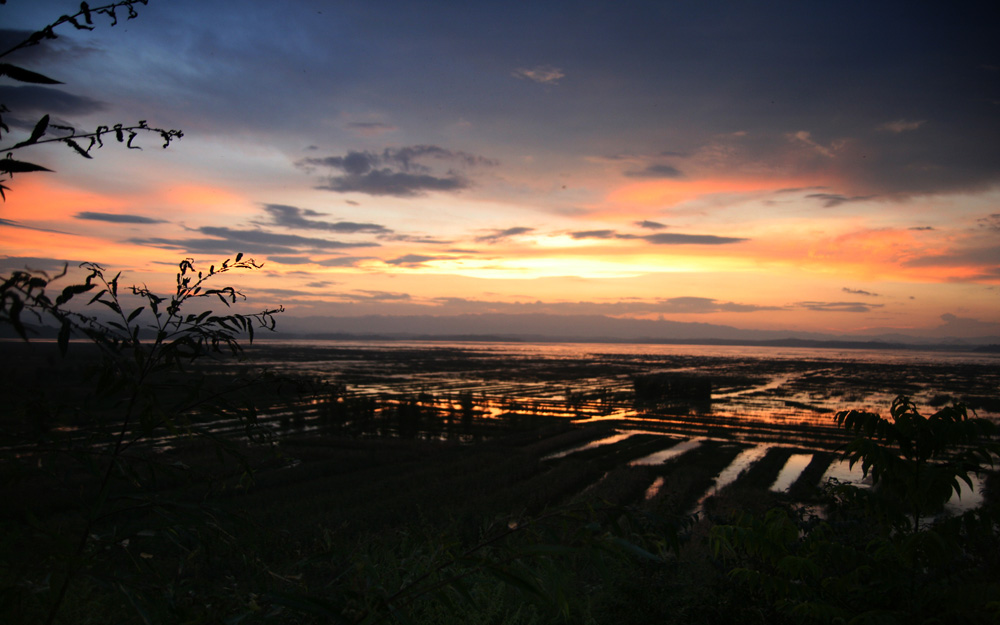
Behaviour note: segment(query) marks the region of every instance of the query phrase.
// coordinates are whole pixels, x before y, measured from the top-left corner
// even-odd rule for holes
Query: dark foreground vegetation
[[[928,417],[905,397],[895,400],[887,417],[858,410],[823,417],[841,433],[835,445],[802,447],[801,426],[783,439],[775,423],[771,448],[730,483],[717,488],[715,478],[751,445],[742,437],[696,427],[699,411],[672,422],[650,418],[678,387],[681,401],[702,402],[708,389],[700,382],[639,379],[631,393],[565,389],[562,413],[510,398],[498,411],[470,392],[445,401],[425,394],[365,398],[303,375],[274,374],[251,365],[230,366],[248,332],[272,325],[274,312],[217,315],[196,307],[206,297],[235,306],[239,292],[210,285],[222,273],[256,266],[239,258],[204,272],[183,261],[171,296],[125,289],[94,265],[85,283],[55,290],[48,276],[14,275],[3,285],[1,319],[30,339],[27,318],[64,328],[55,342],[4,343],[1,433],[3,506],[0,518],[0,614],[11,623],[771,623],[989,623],[1000,617],[1000,483],[990,469],[998,451],[992,422],[975,418],[960,404],[945,405]],[[985,504],[960,516],[941,517],[942,505],[962,481],[979,473],[986,482]],[[862,465],[875,484],[870,488],[821,481],[829,465],[842,453]],[[568,417],[594,404],[608,408],[632,402],[633,419],[581,423]],[[812,457],[788,489],[771,488],[793,453]],[[113,311],[112,322],[67,306],[82,298]],[[677,454],[657,463],[643,460],[686,441]],[[634,434],[588,447],[632,423]]]

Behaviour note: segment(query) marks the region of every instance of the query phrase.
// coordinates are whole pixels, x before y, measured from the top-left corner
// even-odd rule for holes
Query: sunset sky
[[[0,78],[6,148],[25,138],[41,115],[83,131],[120,122],[183,130],[184,137],[163,150],[156,135],[137,137],[141,153],[109,141],[87,161],[60,144],[17,150],[13,155],[56,171],[15,175],[0,207],[0,270],[44,269],[91,260],[149,285],[167,285],[178,260],[190,256],[206,266],[241,252],[266,264],[261,272],[238,279],[255,305],[285,305],[288,316],[443,315],[492,312],[597,315],[719,324],[742,328],[855,335],[889,329],[957,336],[1000,335],[1000,56],[994,16],[965,4],[902,2],[388,2],[152,0],[115,26],[95,14],[93,32],[60,26],[58,38],[1,59],[66,83],[47,88]],[[74,1],[10,0],[0,10],[2,50],[79,6]]]

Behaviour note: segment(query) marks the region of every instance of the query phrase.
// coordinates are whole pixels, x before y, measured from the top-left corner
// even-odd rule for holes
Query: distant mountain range
[[[291,338],[330,338],[472,340],[684,343],[693,344],[759,344],[846,347],[930,347],[969,349],[1000,344],[1000,334],[973,335],[949,319],[941,328],[921,331],[903,331],[889,328],[851,335],[839,335],[814,332],[751,330],[716,324],[654,320],[624,319],[595,315],[503,314],[468,314],[449,316],[400,316],[374,315],[350,317],[302,317],[282,316],[278,322],[279,336]]]
[[[968,350],[1000,353],[1000,330],[993,334],[977,333],[1000,325],[960,319],[945,314],[943,326],[921,330],[878,329],[850,335],[795,331],[752,330],[717,324],[655,320],[623,319],[596,315],[498,314],[467,314],[448,316],[417,315],[407,316],[376,315],[343,317],[280,315],[276,334],[257,334],[259,338],[369,340],[440,340],[548,342],[615,342],[718,345],[763,345],[804,347]],[[31,327],[28,333],[41,338],[56,338],[56,328]],[[0,323],[0,338],[13,338],[17,336],[9,326]]]

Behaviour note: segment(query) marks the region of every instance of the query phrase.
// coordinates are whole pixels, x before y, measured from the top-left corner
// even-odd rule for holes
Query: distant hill
[[[1000,336],[950,336],[925,330],[911,334],[896,330],[862,335],[840,335],[810,332],[750,330],[715,324],[654,320],[623,319],[594,315],[506,314],[467,314],[450,316],[415,315],[411,316],[372,315],[349,317],[310,316],[279,315],[276,338],[301,338],[355,340],[429,340],[553,342],[617,342],[722,345],[765,345],[788,347],[816,347],[878,349],[951,349],[990,352],[1000,351]],[[39,338],[56,338],[56,329],[26,325],[30,334]],[[18,338],[12,328],[0,323],[0,338]],[[258,338],[267,338],[270,334],[258,334]]]
[[[467,314],[450,316],[401,316],[373,315],[350,317],[304,317],[282,316],[279,320],[279,335],[319,338],[478,340],[680,343],[699,344],[752,344],[756,345],[879,348],[931,347],[965,349],[1000,343],[1000,336],[962,337],[908,334],[897,331],[883,334],[842,335],[808,332],[751,330],[716,324],[653,320],[624,319],[595,315],[503,314]]]

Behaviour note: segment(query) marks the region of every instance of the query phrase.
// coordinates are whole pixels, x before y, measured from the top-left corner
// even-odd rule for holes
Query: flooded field
[[[546,467],[579,460],[650,477],[639,480],[648,500],[661,496],[666,468],[701,458],[711,469],[708,489],[692,494],[682,507],[697,510],[706,497],[737,480],[752,467],[764,472],[755,478],[776,492],[793,491],[803,475],[814,485],[829,477],[856,482],[862,477],[837,460],[835,451],[848,441],[834,421],[837,410],[862,409],[886,414],[894,397],[909,395],[925,415],[953,401],[962,401],[978,416],[1000,421],[1000,356],[994,354],[900,351],[603,344],[259,341],[247,349],[247,361],[237,364],[210,363],[205,373],[243,373],[249,364],[309,384],[278,397],[272,387],[246,387],[244,399],[257,405],[260,421],[287,447],[336,436],[354,440],[389,439],[465,444],[532,431],[554,423],[573,426],[581,435],[540,454],[537,461]],[[240,434],[242,423],[227,413],[209,415],[199,424],[214,435]],[[92,432],[69,422],[57,428],[61,435],[87,445]],[[174,448],[174,433],[147,438],[146,443],[164,452]],[[963,505],[978,501],[979,492],[963,494]],[[76,391],[70,386],[60,396],[71,397]],[[23,366],[10,374],[28,375]],[[303,461],[290,453],[290,462]]]
[[[894,397],[903,394],[929,410],[954,400],[963,401],[981,417],[1000,419],[1000,357],[992,354],[937,352],[640,345],[466,343],[462,344],[413,343],[263,342],[249,351],[253,360],[282,372],[301,374],[335,384],[349,397],[423,397],[423,401],[446,410],[471,401],[478,416],[487,417],[514,412],[545,414],[580,420],[613,420],[625,427],[651,427],[702,433],[726,430],[731,437],[753,439],[830,427],[832,413],[846,408],[885,412]],[[685,380],[704,380],[711,386],[708,397],[663,397],[644,405],[636,402],[635,379],[660,376]]]
[[[278,342],[256,346],[249,353],[255,361],[282,372],[322,380],[333,389],[326,401],[313,399],[297,408],[299,430],[321,429],[335,406],[368,406],[370,423],[379,423],[379,433],[401,436],[471,440],[470,430],[458,426],[463,419],[483,425],[533,417],[562,418],[574,423],[603,424],[608,435],[551,453],[545,462],[632,445],[642,452],[624,463],[633,466],[661,466],[694,451],[705,441],[720,441],[732,445],[732,460],[717,474],[713,490],[721,488],[770,453],[780,454],[772,489],[786,492],[805,471],[850,482],[861,479],[857,471],[849,471],[829,453],[847,442],[833,420],[838,410],[863,409],[886,414],[894,396],[909,395],[926,415],[953,401],[963,401],[980,417],[1000,420],[1000,359],[990,354],[902,351],[636,345],[470,343],[461,344],[409,343]],[[401,424],[402,413],[413,416],[408,433]],[[963,503],[975,505],[976,494],[966,495]],[[652,498],[660,484],[653,483],[647,496]]]

